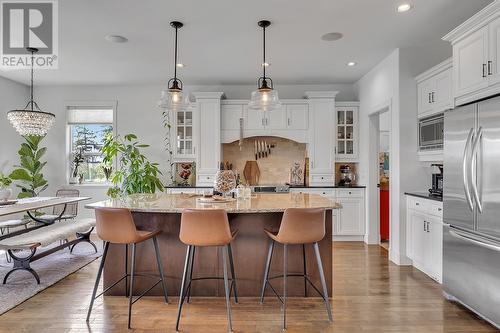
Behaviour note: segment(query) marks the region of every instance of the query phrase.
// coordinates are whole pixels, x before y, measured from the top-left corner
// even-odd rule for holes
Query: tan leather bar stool
[[[266,264],[260,302],[263,303],[266,288],[268,285],[282,303],[283,307],[283,330],[286,330],[286,310],[287,276],[293,276],[304,277],[305,288],[305,292],[307,292],[306,286],[307,282],[314,288],[323,299],[325,305],[329,320],[333,321],[325,278],[318,244],[325,236],[325,209],[320,209],[289,208],[284,212],[279,230],[277,234],[264,230],[270,238],[270,242]],[[288,245],[302,245],[303,254],[304,274],[288,274],[287,269],[287,249]],[[306,271],[305,244],[312,244],[314,249],[323,292],[319,291],[309,278]],[[269,273],[275,242],[283,244],[283,275],[269,277]],[[269,281],[276,278],[283,278],[283,294],[281,298]]]
[[[159,252],[157,237],[161,232],[160,230],[152,231],[145,231],[137,230],[132,215],[128,209],[116,208],[95,208],[96,222],[96,228],[98,236],[104,241],[104,250],[97,275],[94,287],[91,301],[86,320],[88,322],[90,317],[94,301],[98,297],[102,295],[125,279],[125,289],[129,296],[128,321],[128,328],[131,329],[131,313],[132,305],[160,283],[162,284],[165,302],[168,303],[167,289],[162,265]],[[135,273],[136,256],[136,244],[146,241],[152,239],[155,250],[160,279],[148,289],[140,294],[136,299],[133,299],[133,293],[134,279],[136,276],[143,277],[157,277],[149,275]],[[125,245],[125,275],[102,292],[96,296],[97,291],[110,244],[120,244]],[[131,263],[131,269],[129,274],[128,270],[128,245],[132,244]],[[127,281],[130,276],[130,285],[128,288]]]
[[[187,250],[180,292],[176,329],[178,332],[183,303],[190,293],[192,281],[212,279],[223,279],[219,277],[204,277],[192,278],[195,249],[197,247],[203,247],[216,246],[222,252],[223,270],[223,278],[224,282],[228,323],[229,330],[232,331],[230,299],[231,291],[234,289],[235,300],[237,304],[237,298],[236,279],[234,271],[234,264],[230,242],[235,238],[237,231],[231,232],[226,211],[222,209],[186,209],[182,211],[180,233],[179,237],[182,242],[187,245]],[[229,259],[231,274],[231,287],[229,287],[229,283],[227,261]],[[190,281],[186,284],[187,279]]]

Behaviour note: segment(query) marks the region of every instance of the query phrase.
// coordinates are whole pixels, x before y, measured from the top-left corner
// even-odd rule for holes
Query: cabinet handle
[[[288,126],[292,125],[291,124],[291,121],[289,117],[287,121],[288,122]]]
[[[438,208],[438,211],[442,211],[442,208]]]
[[[432,92],[431,95],[432,103],[436,102],[435,101],[435,97],[434,99],[435,93],[436,92]]]
[[[430,222],[427,221],[426,224],[427,222],[427,232],[430,232]]]
[[[483,74],[483,78],[486,78],[486,64],[483,64],[483,70],[482,68]]]
[[[431,93],[428,93],[428,103],[431,103]]]
[[[424,232],[427,232],[426,227],[426,222],[425,219],[423,224],[424,230]]]
[[[417,206],[421,205],[417,202],[416,204],[415,202],[416,206]]]
[[[264,125],[264,119],[263,117],[261,121],[262,125],[263,127]]]
[[[492,70],[492,61],[488,61],[488,75],[493,75]]]

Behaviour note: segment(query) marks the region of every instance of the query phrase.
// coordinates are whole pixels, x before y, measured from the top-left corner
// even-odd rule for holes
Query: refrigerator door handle
[[[479,127],[476,137],[472,146],[472,154],[470,170],[471,170],[471,175],[473,175],[471,183],[472,183],[472,187],[474,199],[477,205],[479,212],[482,213],[483,209],[477,186],[477,182],[475,181],[477,170],[476,159],[477,161],[477,155],[478,149],[480,145],[483,133],[483,131],[482,127]]]
[[[463,182],[465,194],[470,210],[473,211],[474,209],[470,191],[469,184],[468,176],[469,172],[468,167],[468,157],[469,147],[471,143],[474,131],[474,130],[475,129],[471,128],[468,135],[465,146],[463,156],[462,164]]]
[[[498,245],[493,244],[489,242],[474,238],[474,237],[464,235],[454,230],[450,230],[449,233],[453,236],[460,239],[470,242],[479,246],[500,252],[500,246]]]

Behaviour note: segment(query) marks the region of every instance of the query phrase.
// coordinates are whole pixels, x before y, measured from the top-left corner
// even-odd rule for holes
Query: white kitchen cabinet
[[[407,196],[407,255],[413,261],[413,266],[420,270],[436,281],[442,284],[443,232],[442,209],[442,202],[411,196]]]
[[[452,59],[448,59],[418,76],[416,77],[418,90],[418,117],[421,118],[431,116],[453,108],[452,70]]]
[[[239,131],[240,125],[240,119],[243,118],[244,112],[244,106],[241,104],[221,104],[221,130],[224,131],[235,131],[233,130]]]
[[[332,185],[333,174],[335,159],[335,154],[334,150],[335,144],[334,138],[335,114],[335,97],[338,92],[306,92],[306,95],[309,100],[309,105],[310,109],[309,116],[309,120],[308,150],[310,161],[310,185],[315,186],[328,185]]]
[[[487,71],[488,53],[488,28],[486,25],[453,45],[453,63],[455,78],[455,97],[459,97],[479,90],[488,87]]]
[[[196,152],[196,163],[197,175],[196,184],[199,186],[213,186],[213,177],[219,169],[219,164],[221,160],[221,100],[222,92],[196,92],[192,94],[196,97],[197,110],[200,126],[197,126],[198,130],[198,142],[197,144],[199,148]]]
[[[171,140],[173,155],[174,160],[193,160],[196,156],[196,135],[197,109],[195,103],[191,103],[185,108],[176,112],[175,111],[173,122],[173,137]]]
[[[309,126],[308,124],[309,120],[309,111],[308,104],[289,104],[285,105],[286,109],[286,128],[289,130],[307,130]]]
[[[342,208],[334,210],[333,215],[333,225],[332,229],[333,235],[335,241],[362,241],[365,234],[365,188],[296,188],[291,190],[291,192],[302,193],[316,194],[324,196],[341,204]]]
[[[500,1],[494,1],[444,37],[443,40],[451,42],[453,47],[453,73],[455,105],[461,105],[498,94],[500,90],[500,47],[499,43],[500,39]]]
[[[358,138],[359,128],[358,124],[359,102],[337,102],[335,109],[335,136],[336,140],[335,147],[336,154],[335,155],[337,162],[352,162],[358,159],[358,150],[359,140]]]

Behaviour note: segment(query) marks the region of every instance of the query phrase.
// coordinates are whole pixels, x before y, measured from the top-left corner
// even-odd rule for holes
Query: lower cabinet
[[[291,189],[292,192],[316,194],[322,195],[341,204],[342,208],[333,211],[333,235],[335,241],[362,241],[365,234],[365,188],[354,188],[350,189],[340,188],[302,188],[300,189]]]
[[[443,232],[442,207],[442,203],[426,199],[407,196],[407,252],[408,256],[412,261],[414,267],[420,270],[436,281],[442,284]]]

